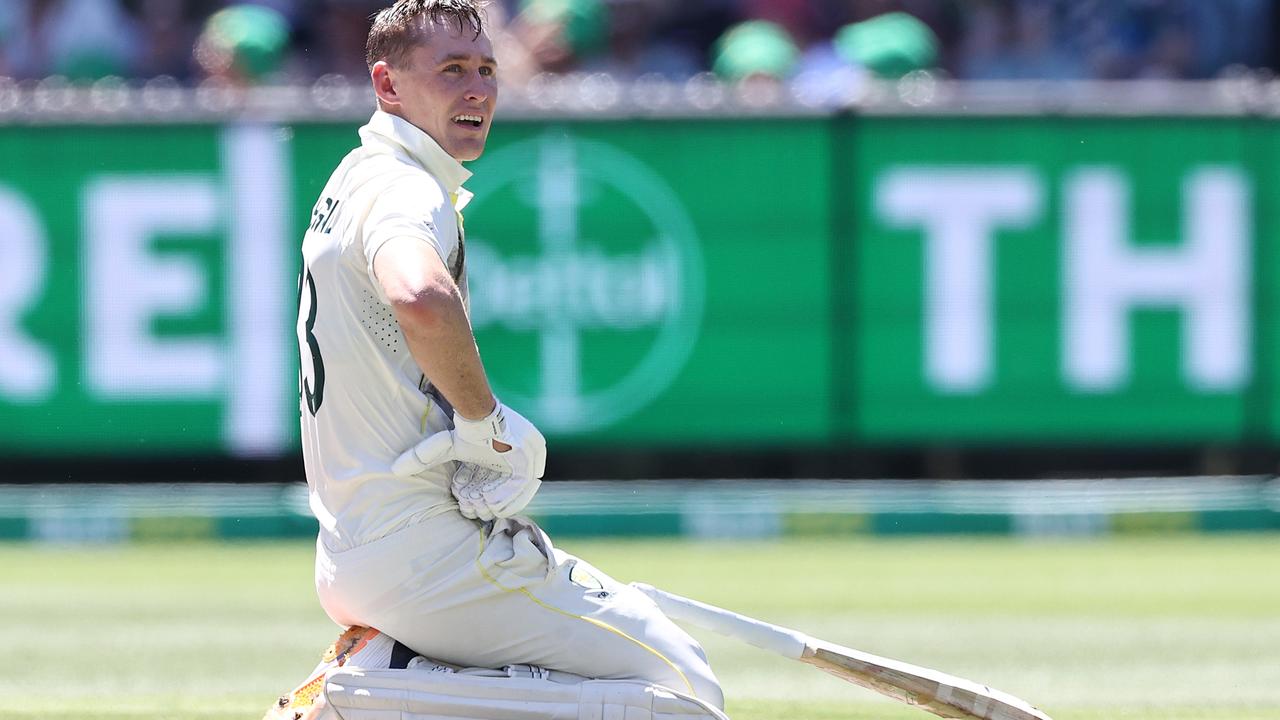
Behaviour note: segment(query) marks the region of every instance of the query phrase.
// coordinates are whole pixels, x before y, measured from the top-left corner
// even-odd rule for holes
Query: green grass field
[[[642,580],[854,647],[967,676],[1021,696],[1060,720],[1280,719],[1280,535],[1213,537],[1179,537],[1067,542],[949,539],[875,541],[845,540],[722,543],[565,541],[562,545],[622,580]],[[0,677],[1,716],[9,720],[258,718],[275,696],[298,683],[336,633],[314,600],[310,582],[312,547],[307,543],[139,545],[100,548],[0,545],[0,629],[7,640],[7,669]],[[725,687],[734,719],[891,720],[932,717],[793,662],[713,636],[699,634]]]

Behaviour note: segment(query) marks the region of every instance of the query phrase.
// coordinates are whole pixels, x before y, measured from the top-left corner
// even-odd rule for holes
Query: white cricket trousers
[[[547,535],[526,518],[498,519],[490,529],[453,511],[420,522],[378,540],[340,552],[330,552],[322,541],[317,541],[316,586],[322,607],[339,626],[364,625],[380,630],[424,656],[456,665],[495,668],[510,664],[531,664],[599,679],[641,680],[670,687],[723,709],[723,694],[699,643],[668,619],[646,595],[614,580],[578,558],[552,547]]]

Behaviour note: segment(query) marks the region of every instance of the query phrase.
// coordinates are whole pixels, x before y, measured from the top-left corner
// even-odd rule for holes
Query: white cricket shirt
[[[465,247],[461,240],[459,213],[471,194],[459,187],[471,174],[425,133],[399,117],[378,111],[359,132],[362,144],[346,156],[329,179],[314,208],[302,245],[298,325],[302,446],[311,507],[320,524],[321,537],[330,550],[340,551],[375,540],[407,525],[452,509],[448,485],[454,462],[412,478],[397,477],[389,470],[396,457],[428,434],[448,427],[449,419],[428,391],[428,383],[409,351],[373,269],[374,256],[390,238],[413,237],[433,247],[444,260],[466,300]]]

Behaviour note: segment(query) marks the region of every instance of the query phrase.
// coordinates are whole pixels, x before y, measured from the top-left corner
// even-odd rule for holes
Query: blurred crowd
[[[681,81],[709,71],[730,82],[756,77],[803,82],[861,74],[893,78],[923,68],[961,79],[1053,79],[1212,78],[1231,68],[1275,68],[1277,21],[1271,0],[493,0],[488,13],[505,83],[522,85],[542,73],[604,72],[624,81],[649,76]],[[304,82],[331,74],[364,77],[363,46],[370,16],[389,3],[367,0],[0,0],[0,75],[21,79],[61,76],[80,82],[106,77],[144,78],[170,76],[190,85],[214,79],[237,83]]]

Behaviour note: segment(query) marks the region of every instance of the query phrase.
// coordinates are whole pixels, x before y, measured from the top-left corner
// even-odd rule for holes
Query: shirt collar
[[[378,109],[366,125],[358,131],[364,146],[376,145],[389,146],[393,151],[399,150],[444,184],[452,199],[456,209],[460,210],[471,200],[472,194],[460,186],[473,174],[450,155],[429,135],[404,119]]]

